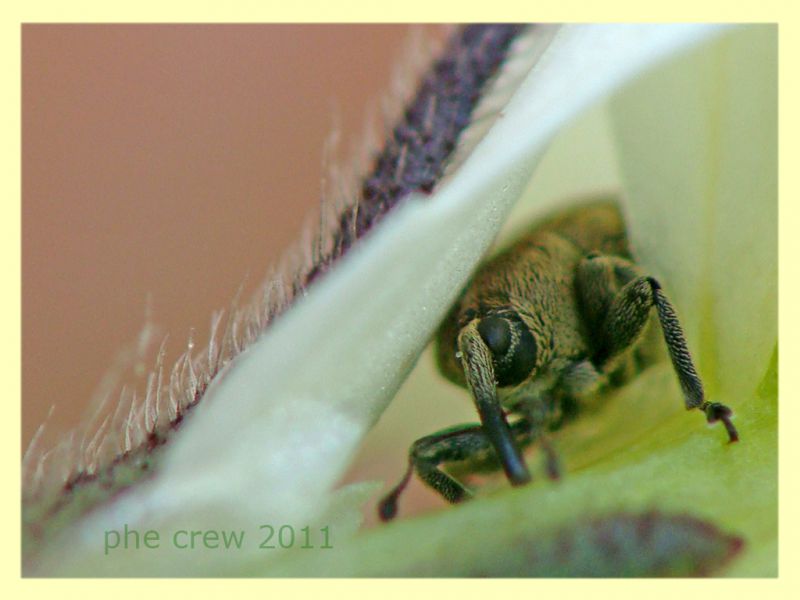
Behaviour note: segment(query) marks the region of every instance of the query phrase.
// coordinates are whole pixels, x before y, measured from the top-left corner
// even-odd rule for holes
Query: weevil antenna
[[[497,396],[492,354],[480,335],[477,328],[478,320],[473,320],[459,334],[458,345],[467,383],[478,411],[484,432],[489,439],[497,454],[507,477],[513,485],[521,485],[531,481],[531,476],[510,429]]]

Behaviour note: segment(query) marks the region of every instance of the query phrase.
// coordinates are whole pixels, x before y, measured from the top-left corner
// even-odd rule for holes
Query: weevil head
[[[494,371],[498,387],[515,386],[535,375],[539,350],[536,338],[514,310],[501,311],[491,312],[483,317],[478,319],[477,330],[481,337],[492,354]]]
[[[465,357],[460,350],[458,340],[467,329],[471,329],[487,351],[487,357],[491,357],[493,376],[499,388],[513,387],[536,378],[539,369],[547,358],[548,345],[544,340],[543,334],[531,328],[531,324],[522,319],[514,308],[504,305],[487,309],[454,307],[442,324],[436,338],[436,358],[441,373],[452,382],[467,387]]]

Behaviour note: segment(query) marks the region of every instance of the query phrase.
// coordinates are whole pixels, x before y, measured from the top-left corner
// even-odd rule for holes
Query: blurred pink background
[[[23,27],[23,202],[23,299],[22,443],[23,451],[53,403],[56,408],[41,442],[47,449],[84,416],[91,394],[121,348],[135,340],[143,325],[148,294],[152,295],[153,322],[170,337],[167,361],[183,349],[192,327],[200,344],[206,340],[212,311],[227,307],[243,282],[246,299],[283,248],[298,236],[306,216],[315,211],[319,199],[323,144],[338,111],[345,149],[362,128],[366,107],[377,102],[390,82],[393,64],[402,54],[408,26],[221,26],[27,25]]]

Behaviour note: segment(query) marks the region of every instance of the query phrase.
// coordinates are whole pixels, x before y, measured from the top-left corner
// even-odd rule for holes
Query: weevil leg
[[[545,455],[545,465],[548,478],[554,481],[560,479],[561,475],[561,469],[557,454],[546,435],[542,435],[540,438],[541,447]]]
[[[596,252],[590,252],[578,265],[576,275],[577,289],[581,304],[581,308],[585,322],[589,324],[590,333],[594,338],[595,345],[602,346],[604,342],[603,325],[610,308],[611,304],[623,286],[632,280],[641,275],[636,265],[625,259],[619,257],[603,255]]]
[[[469,497],[471,493],[456,480],[438,468],[441,463],[462,460],[468,456],[488,446],[488,441],[479,425],[461,425],[426,436],[415,441],[409,450],[408,467],[402,479],[380,502],[378,508],[379,517],[384,521],[389,521],[396,516],[398,498],[407,486],[414,471],[426,484],[434,489],[446,500],[451,503],[458,503]]]
[[[647,278],[639,277],[625,284],[613,298],[601,326],[600,331],[602,342],[598,347],[595,356],[595,361],[602,365],[608,365],[634,346],[642,335],[649,320],[652,308],[654,304],[652,288]]]
[[[710,424],[720,420],[724,423],[730,442],[738,441],[738,432],[731,420],[732,410],[724,404],[705,402],[702,383],[696,371],[687,346],[683,332],[674,309],[661,288],[660,284],[652,277],[646,278],[651,287],[654,302],[673,366],[678,376],[684,395],[687,409],[698,408],[704,411]]]
[[[472,493],[456,479],[439,468],[444,463],[463,463],[467,470],[474,472],[496,470],[501,466],[491,442],[480,425],[471,424],[456,426],[419,439],[413,443],[409,451],[408,468],[402,479],[378,504],[378,514],[382,521],[389,521],[396,516],[398,498],[410,481],[412,475],[415,471],[424,483],[435,490],[448,502],[455,504],[471,498]],[[510,426],[513,436],[520,447],[528,446],[537,436],[538,429],[534,429],[529,420],[521,419]]]
[[[612,261],[612,257],[607,257],[592,251],[578,265],[576,273],[576,285],[584,321],[589,325],[589,333],[593,338],[595,344],[602,343],[600,336],[602,323],[610,305],[619,288]]]
[[[592,254],[579,263],[577,275],[577,284],[582,306],[594,335],[595,353],[592,361],[599,366],[610,365],[627,350],[634,346],[643,333],[649,318],[651,308],[655,307],[670,357],[684,396],[686,409],[703,409],[710,424],[720,419],[724,423],[730,442],[738,441],[738,433],[731,421],[732,412],[725,404],[705,402],[702,383],[694,366],[681,326],[674,309],[656,279],[641,274],[637,267],[625,259]]]

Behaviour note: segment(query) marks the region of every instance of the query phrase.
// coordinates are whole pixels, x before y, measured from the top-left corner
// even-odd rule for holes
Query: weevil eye
[[[478,325],[478,332],[492,353],[494,358],[495,376],[500,387],[515,385],[525,380],[530,374],[536,365],[537,357],[537,345],[534,336],[516,315],[506,316],[491,315],[483,318]]]
[[[537,364],[537,346],[535,338],[528,329],[520,322],[517,328],[519,333],[519,337],[514,346],[509,352],[509,361],[507,366],[502,372],[502,376],[498,376],[498,383],[501,385],[514,385],[519,383],[526,379]]]
[[[507,319],[494,316],[489,316],[480,321],[477,328],[479,333],[495,357],[502,357],[507,352],[512,340],[510,323]]]

